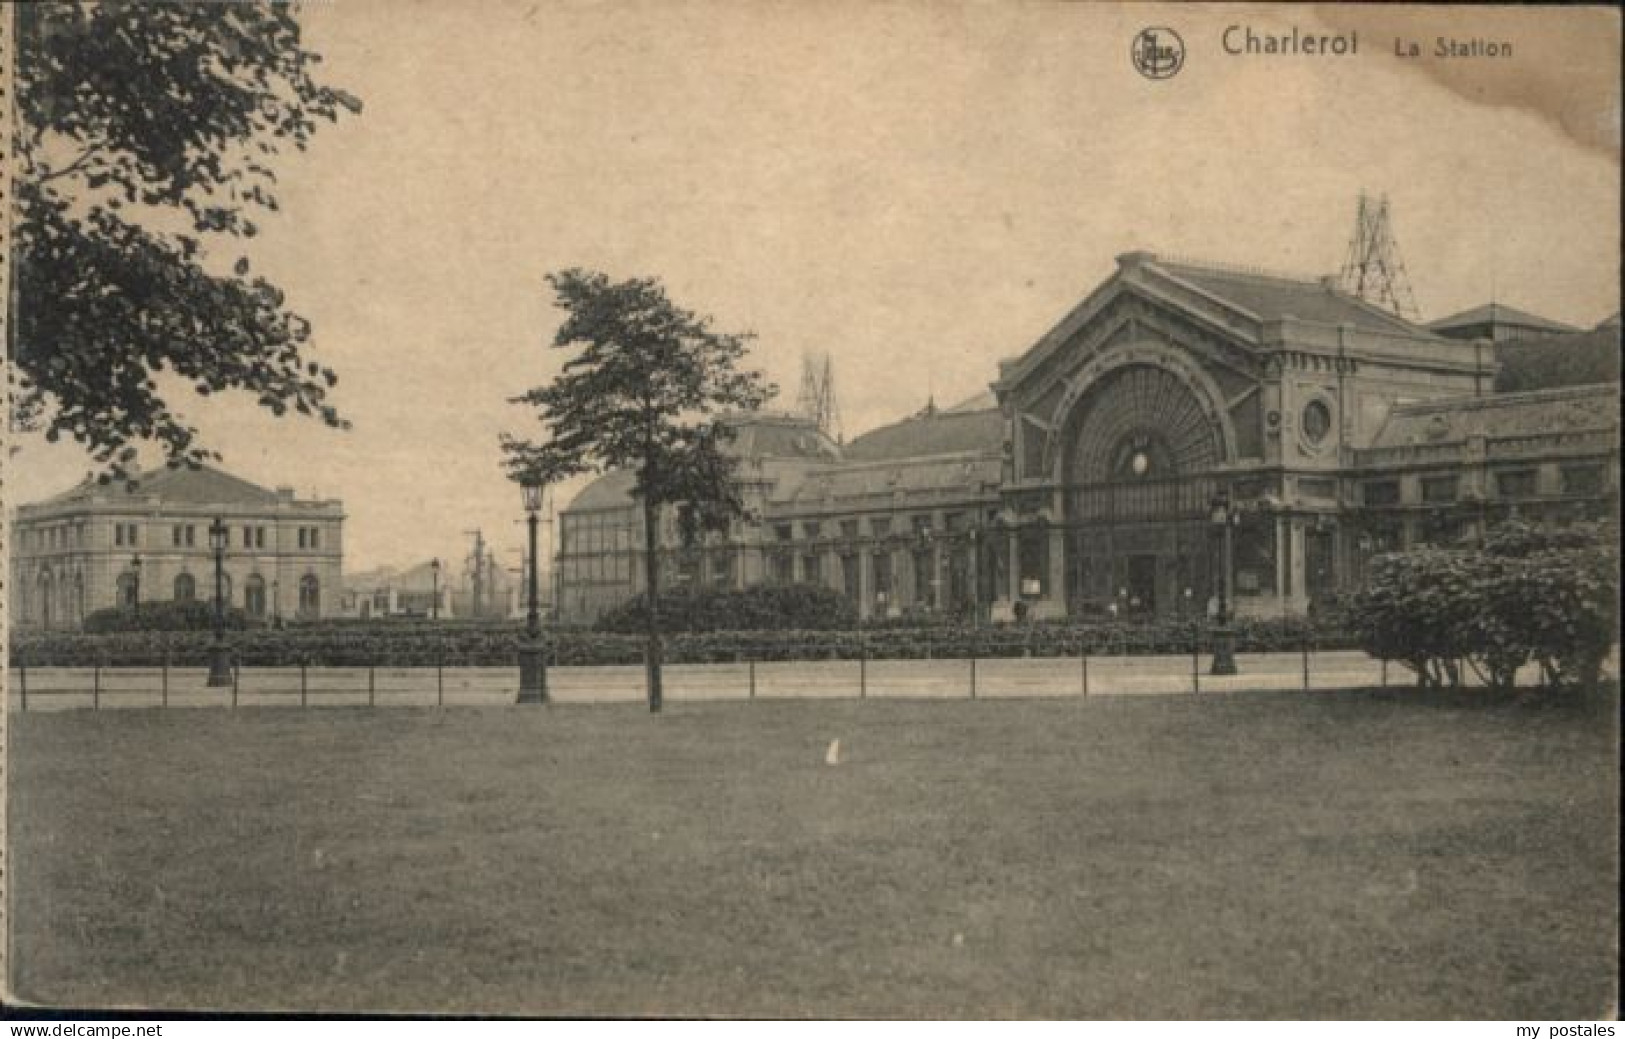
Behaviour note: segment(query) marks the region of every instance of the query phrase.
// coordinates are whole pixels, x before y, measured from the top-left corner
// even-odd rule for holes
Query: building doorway
[[[1125,589],[1127,593],[1126,609],[1130,615],[1154,614],[1156,610],[1156,584],[1158,556],[1150,554],[1130,555],[1127,560]]]

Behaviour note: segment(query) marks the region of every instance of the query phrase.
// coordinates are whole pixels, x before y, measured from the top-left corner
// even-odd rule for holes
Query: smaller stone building
[[[19,506],[12,525],[11,578],[12,624],[28,628],[75,628],[94,610],[140,602],[183,600],[214,601],[215,575],[209,529],[217,517],[227,529],[222,588],[224,601],[257,619],[313,619],[336,614],[339,600],[344,512],[338,500],[300,500],[289,486],[270,490],[209,466],[137,474],[132,482],[99,483],[92,479],[47,501]]]

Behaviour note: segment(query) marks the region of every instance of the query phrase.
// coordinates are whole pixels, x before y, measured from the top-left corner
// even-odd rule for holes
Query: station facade
[[[1120,257],[1116,272],[1023,354],[1000,363],[988,397],[919,414],[839,445],[794,416],[749,415],[735,419],[747,516],[725,535],[683,547],[672,522],[658,535],[667,582],[737,588],[760,582],[821,584],[847,594],[863,618],[923,614],[1002,619],[1174,614],[1207,609],[1221,593],[1242,616],[1299,615],[1360,582],[1371,555],[1467,537],[1512,511],[1552,521],[1609,514],[1618,507],[1619,383],[1496,394],[1497,342],[1487,335],[1457,336],[1409,322],[1319,281],[1133,253]],[[558,600],[562,619],[584,623],[642,590],[641,521],[626,473],[607,473],[559,515]],[[1565,326],[1556,326],[1548,345],[1562,350]]]

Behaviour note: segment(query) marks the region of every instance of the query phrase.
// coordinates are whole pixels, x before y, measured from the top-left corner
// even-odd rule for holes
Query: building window
[[[125,539],[126,529],[124,523],[116,523],[114,527],[114,542],[115,546],[124,546],[126,543]]]
[[[118,605],[123,608],[134,608],[138,603],[139,588],[137,579],[134,573],[126,571],[117,578],[117,595]]]
[[[1317,399],[1311,401],[1304,407],[1301,417],[1301,429],[1306,439],[1311,445],[1318,446],[1324,441],[1331,428],[1331,411],[1324,401]]]
[[[313,618],[318,616],[320,611],[320,598],[319,583],[316,575],[306,574],[299,582],[298,615],[304,618]]]
[[[860,537],[859,528],[859,521],[855,519],[842,520],[840,524],[840,530],[842,539],[849,543],[856,541]]]
[[[1458,495],[1458,477],[1454,475],[1423,477],[1420,482],[1421,498],[1424,503],[1435,504],[1454,502]]]
[[[811,520],[803,522],[804,537],[809,540],[817,540],[821,535],[821,522],[816,520]]]
[[[913,554],[913,577],[915,588],[915,603],[921,605],[931,605],[934,601],[935,577],[933,565],[933,553],[929,550],[916,550]]]
[[[173,591],[174,600],[178,602],[193,602],[196,598],[196,586],[194,578],[189,573],[183,573],[174,578]]]
[[[793,540],[793,529],[791,524],[777,524],[774,529],[776,539],[780,541],[787,542]]]
[[[912,529],[916,535],[928,532],[932,529],[932,517],[928,514],[918,515],[912,517]]]
[[[890,517],[872,517],[869,522],[871,535],[876,538],[884,538],[890,535],[892,523]]]
[[[890,552],[881,551],[873,554],[872,562],[875,602],[883,606],[893,600],[892,559]]]
[[[788,552],[777,552],[772,556],[771,577],[774,583],[781,585],[791,584],[793,580],[793,558]]]
[[[319,548],[319,527],[311,527],[309,530],[309,546],[312,550]]]
[[[264,549],[266,545],[266,528],[262,526],[255,528],[255,547],[259,549]]]
[[[298,548],[302,550],[308,548],[307,539],[307,528],[299,527],[297,533]]]
[[[244,597],[244,609],[250,617],[258,619],[265,616],[266,608],[265,582],[258,574],[248,576],[245,582]]]
[[[1599,465],[1585,465],[1581,466],[1564,466],[1561,471],[1562,494],[1567,495],[1594,495],[1601,492],[1604,484],[1603,467]]]
[[[1534,497],[1537,491],[1536,471],[1531,469],[1500,471],[1494,474],[1496,493],[1500,498],[1525,498]]]
[[[1400,499],[1400,489],[1398,480],[1367,481],[1362,487],[1362,502],[1368,506],[1384,506],[1397,504]]]
[[[803,556],[803,582],[816,585],[822,584],[821,555],[814,553],[810,553]]]
[[[712,581],[715,586],[726,588],[732,584],[733,569],[731,552],[723,551],[712,556]]]

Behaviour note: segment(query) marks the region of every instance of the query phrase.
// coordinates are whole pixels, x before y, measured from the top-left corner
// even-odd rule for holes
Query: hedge
[[[660,595],[659,612],[663,633],[779,630],[783,631],[830,631],[851,629],[858,621],[854,605],[842,594],[832,589],[807,584],[753,586],[742,590],[705,588],[673,590]],[[600,631],[630,634],[647,630],[647,599],[637,595],[602,616],[595,626]]]
[[[673,634],[663,639],[667,663],[841,659],[962,659],[972,657],[1181,654],[1209,650],[1206,629],[1178,619],[1147,623],[1058,624],[851,628],[835,631],[740,631]],[[252,629],[227,635],[234,655],[242,666],[502,666],[515,663],[522,628],[509,622],[451,624],[382,622],[369,625],[311,625],[279,629]],[[213,637],[208,632],[12,633],[13,664],[32,666],[203,666]],[[644,639],[638,635],[555,629],[545,635],[548,662],[564,666],[638,664],[643,661]],[[1239,653],[1298,650],[1307,643],[1319,650],[1350,648],[1356,643],[1352,634],[1302,621],[1242,621],[1235,625]]]

